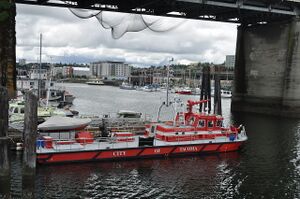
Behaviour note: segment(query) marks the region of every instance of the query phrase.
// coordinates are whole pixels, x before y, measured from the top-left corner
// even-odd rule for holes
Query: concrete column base
[[[300,117],[300,47],[299,43],[300,31],[300,20],[296,18],[291,20],[272,24],[260,25],[248,27],[249,26],[242,26],[238,27],[234,86],[231,109],[237,112],[247,112],[290,117]]]

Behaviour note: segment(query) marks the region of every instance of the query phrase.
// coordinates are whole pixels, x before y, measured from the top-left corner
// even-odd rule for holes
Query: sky
[[[124,61],[132,65],[142,67],[163,65],[170,57],[174,58],[175,63],[187,64],[201,62],[212,62],[216,64],[224,63],[226,55],[230,55],[235,53],[237,26],[236,24],[203,21],[197,20],[184,20],[169,18],[164,20],[171,24],[180,24],[179,26],[169,31],[157,33],[146,29],[140,32],[129,32],[118,39],[112,38],[111,30],[103,28],[95,17],[87,19],[82,19],[75,16],[69,9],[65,8],[34,6],[17,4],[16,30],[17,34],[17,61],[24,58],[27,62],[37,62],[39,59],[39,37],[42,32],[43,37],[42,52],[42,61],[55,63],[59,62],[64,63],[88,63],[98,61]],[[113,12],[109,16],[114,17]]]

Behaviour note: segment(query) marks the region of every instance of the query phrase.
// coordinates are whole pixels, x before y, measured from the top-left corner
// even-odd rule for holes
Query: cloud
[[[95,18],[87,19],[81,19],[76,17],[67,8],[52,8],[48,7],[23,5],[17,4],[16,28],[17,34],[17,59],[24,58],[32,62],[36,61],[39,54],[39,34],[43,33],[43,61],[67,62],[74,63],[74,62],[87,63],[100,60],[124,60],[131,64],[143,66],[156,65],[167,57],[172,57],[179,62],[185,63],[194,62],[206,62],[222,63],[225,59],[225,55],[235,53],[236,30],[236,25],[232,24],[202,21],[196,20],[187,20],[178,27],[171,31],[158,33],[147,30],[135,33],[127,33],[118,40],[112,39],[110,30],[104,29]],[[169,23],[177,24],[179,19],[168,19]]]

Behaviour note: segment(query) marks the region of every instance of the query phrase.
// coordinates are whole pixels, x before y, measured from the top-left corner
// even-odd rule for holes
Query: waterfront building
[[[90,77],[91,75],[90,68],[82,67],[73,67],[73,77]]]
[[[71,66],[63,66],[63,68],[62,73],[63,77],[71,77],[73,73],[73,67]]]
[[[91,75],[94,76],[105,79],[110,79],[127,80],[131,73],[131,66],[123,62],[109,61],[100,61],[98,62],[94,62],[90,64],[90,67]]]
[[[235,64],[235,55],[226,55],[225,67],[228,68],[234,68]]]

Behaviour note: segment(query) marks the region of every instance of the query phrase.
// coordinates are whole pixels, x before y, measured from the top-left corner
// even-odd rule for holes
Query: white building
[[[71,66],[63,66],[62,71],[62,75],[65,77],[71,77],[73,73],[73,67]]]
[[[47,79],[47,70],[45,69],[33,69],[30,71],[29,78],[32,79],[40,79],[38,78],[43,79]]]
[[[235,55],[226,55],[225,67],[228,68],[234,68],[235,64]]]
[[[87,77],[91,76],[90,68],[82,67],[73,67],[73,76],[76,77],[83,77],[83,76]]]
[[[51,69],[51,73],[52,77],[54,77],[58,75],[62,75],[63,71],[63,67],[52,67]]]
[[[131,67],[123,62],[104,61],[102,62],[95,62],[90,64],[90,67],[91,75],[94,76],[102,78],[113,79],[126,79],[130,76],[131,72]]]

